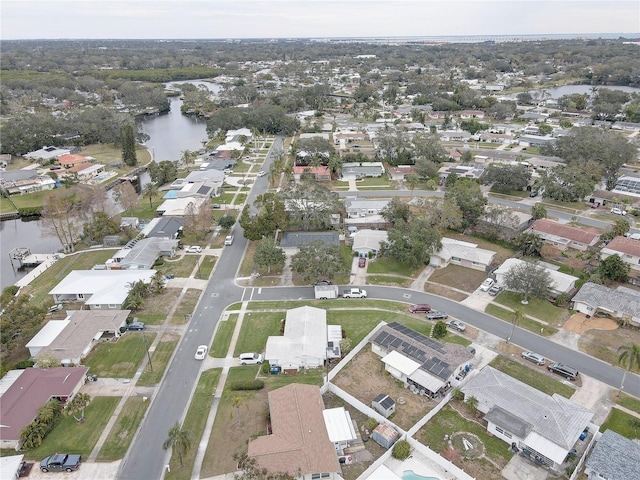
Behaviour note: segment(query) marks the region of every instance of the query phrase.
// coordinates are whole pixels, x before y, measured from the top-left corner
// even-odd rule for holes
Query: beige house
[[[631,279],[637,281],[640,277],[640,240],[620,236],[616,237],[607,245],[601,250],[602,260],[612,255],[619,255],[624,262],[629,265],[631,269],[630,274]]]
[[[547,243],[563,251],[570,248],[582,251],[586,251],[590,247],[596,245],[600,239],[601,234],[594,229],[584,228],[579,228],[568,225],[561,224],[547,219],[538,219],[529,227],[529,232],[537,234]]]

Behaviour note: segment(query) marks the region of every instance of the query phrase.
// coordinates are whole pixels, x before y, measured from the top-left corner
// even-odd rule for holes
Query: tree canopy
[[[524,262],[511,267],[505,274],[504,278],[506,289],[517,292],[523,295],[522,303],[526,303],[529,297],[546,298],[552,285],[551,277],[548,271],[544,268],[528,262]]]
[[[298,252],[292,258],[292,270],[297,273],[303,276],[305,280],[321,278],[332,278],[338,274],[344,272],[346,269],[344,260],[341,255],[340,247],[336,245],[330,245],[318,240],[301,246]]]
[[[500,193],[507,193],[511,191],[521,191],[525,189],[529,183],[532,175],[530,171],[525,166],[519,165],[503,165],[491,164],[484,171],[480,178],[480,183],[484,185],[492,185],[493,190]]]

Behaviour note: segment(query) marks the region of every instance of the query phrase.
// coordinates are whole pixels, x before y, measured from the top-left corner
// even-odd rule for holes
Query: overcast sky
[[[78,0],[74,1],[52,0],[0,0],[1,39],[120,38],[191,38],[376,37],[399,36],[569,34],[576,33],[640,33],[640,1],[599,0],[595,1],[569,0],[443,0],[184,0]]]

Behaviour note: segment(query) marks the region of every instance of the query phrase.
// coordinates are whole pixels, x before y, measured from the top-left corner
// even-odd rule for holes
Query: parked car
[[[266,175],[266,172],[261,170],[262,171],[258,171],[257,174],[258,177],[262,177]]]
[[[408,310],[409,310],[410,313],[425,312],[429,312],[432,310],[429,304],[415,304],[410,306]]]
[[[613,208],[609,211],[614,214],[625,216],[627,215],[627,213],[626,211],[616,207]]]
[[[595,209],[599,208],[600,207],[600,203],[599,202],[595,202],[590,204],[590,208]]]
[[[529,196],[532,197],[537,197],[539,193],[539,191],[538,189],[535,189],[531,190],[531,191]]]
[[[316,280],[313,284],[313,286],[324,285],[332,285],[332,282],[329,280]]]
[[[548,365],[548,370],[559,375],[563,376],[571,381],[575,381],[578,377],[579,373],[578,370],[570,366],[562,364],[557,362],[554,362]]]
[[[534,352],[528,351],[523,351],[521,354],[522,358],[528,360],[541,366],[545,365],[546,361],[545,357],[541,355]]]
[[[480,290],[485,292],[489,290],[494,284],[495,282],[493,279],[489,278],[488,278],[484,280],[480,286]]]
[[[446,323],[449,328],[455,329],[462,332],[466,330],[466,326],[464,323],[457,320],[452,320]]]
[[[185,250],[186,253],[200,253],[202,252],[202,248],[199,246],[191,246],[186,249]]]
[[[448,318],[448,314],[444,313],[446,312],[436,311],[432,310],[426,314],[426,318],[429,320],[443,320]]]
[[[63,305],[61,304],[57,304],[50,307],[49,312],[50,313],[54,313],[59,311],[63,309]]]
[[[208,345],[199,345],[197,349],[194,358],[197,360],[204,360],[208,349]]]
[[[362,268],[366,266],[366,258],[364,257],[359,257],[358,264],[358,266]]]
[[[239,359],[242,366],[243,365],[260,364],[263,362],[263,358],[262,354],[251,352],[249,353],[243,353],[239,355]]]
[[[40,468],[42,472],[57,471],[62,471],[71,472],[78,469],[81,463],[81,455],[77,455],[60,453],[57,453],[41,459]]]
[[[226,236],[224,243],[225,246],[232,245],[234,238],[234,236],[233,235],[230,235]]]
[[[135,320],[133,321],[127,325],[127,330],[134,331],[140,331],[145,329],[145,324],[142,322]]]
[[[495,284],[488,290],[488,293],[493,296],[497,296],[502,290],[503,289],[502,286]]]

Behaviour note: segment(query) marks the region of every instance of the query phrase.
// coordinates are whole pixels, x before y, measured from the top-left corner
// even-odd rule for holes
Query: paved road
[[[169,460],[169,453],[161,449],[168,431],[176,421],[182,422],[189,400],[197,382],[202,363],[194,359],[194,353],[199,344],[211,344],[215,327],[225,308],[230,304],[242,300],[245,290],[234,283],[235,278],[247,244],[240,226],[236,223],[233,245],[225,247],[215,267],[214,271],[189,324],[188,328],[180,342],[163,380],[152,402],[139,431],[122,463],[118,478],[129,480],[141,480],[162,478],[165,466]],[[268,184],[267,176],[257,178],[247,199],[251,205],[257,195],[266,191]],[[283,137],[276,137],[272,147],[274,151],[283,150]],[[268,154],[263,169],[267,172],[272,159],[271,154]]]
[[[309,287],[242,288],[233,283],[247,244],[240,227],[236,224],[234,245],[224,248],[206,289],[152,402],[139,431],[122,463],[118,478],[127,480],[161,479],[170,455],[161,448],[168,430],[177,421],[181,422],[196,384],[202,363],[193,358],[197,345],[211,343],[215,327],[223,311],[229,304],[243,300],[272,300],[313,299],[313,289]],[[400,288],[367,286],[370,297],[415,303],[430,303],[435,309],[447,311],[451,315],[501,338],[506,338],[511,329],[511,324],[497,319],[450,300],[424,293]],[[583,373],[618,388],[622,377],[622,370],[516,327],[512,338],[512,342],[552,359],[575,366]],[[256,179],[247,202],[251,205],[256,196],[267,190],[268,180],[267,176]],[[628,374],[624,390],[640,398],[640,377]],[[390,192],[368,192],[357,192],[369,196],[389,196]],[[272,148],[282,150],[283,137],[277,137]],[[416,196],[422,192],[393,192],[393,194]],[[268,171],[272,158],[269,154],[262,170]],[[424,192],[431,195],[443,192]],[[553,212],[559,216],[567,214]]]

